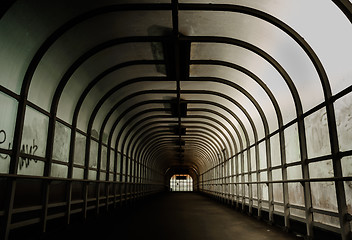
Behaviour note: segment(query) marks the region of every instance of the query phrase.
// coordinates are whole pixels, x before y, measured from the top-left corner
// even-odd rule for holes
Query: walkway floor
[[[250,240],[263,240],[267,239],[284,240],[294,240],[303,239],[284,232],[280,229],[230,209],[223,205],[219,204],[208,198],[195,193],[168,193],[166,194],[161,194],[132,209],[120,214],[116,217],[108,222],[102,221],[90,224],[81,229],[77,228],[72,230],[69,234],[80,235],[79,239],[92,239],[93,236],[99,235],[98,239],[114,239],[133,240],[137,239],[156,240]],[[65,231],[50,237],[49,239],[67,239]]]

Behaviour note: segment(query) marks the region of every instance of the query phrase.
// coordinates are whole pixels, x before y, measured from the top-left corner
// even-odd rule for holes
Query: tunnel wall
[[[312,224],[314,228],[326,229],[339,235],[341,231],[339,217],[341,213],[336,199],[340,194],[337,183],[343,176],[344,194],[346,199],[348,215],[352,213],[352,187],[350,179],[351,173],[351,123],[350,114],[351,110],[352,94],[341,92],[332,97],[336,115],[337,134],[339,139],[339,147],[340,151],[337,155],[331,153],[331,147],[329,143],[329,134],[332,130],[327,125],[326,106],[329,102],[321,104],[285,125],[280,129],[266,136],[242,151],[214,166],[200,175],[199,187],[200,191],[247,213],[264,219],[269,222],[279,222],[276,218],[281,218],[280,225],[289,229],[297,221],[304,224]],[[300,138],[304,133],[307,137],[307,155],[302,155],[300,143]],[[341,158],[341,176],[336,176],[336,169],[334,172],[334,162],[336,158]],[[299,130],[298,125],[300,121],[306,125],[304,129]],[[302,228],[300,233],[307,234],[306,229]]]

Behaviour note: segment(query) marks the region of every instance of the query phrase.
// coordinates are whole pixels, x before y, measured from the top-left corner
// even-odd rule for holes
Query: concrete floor
[[[129,209],[111,217],[109,221],[103,220],[89,223],[83,226],[74,228],[69,231],[59,232],[49,236],[48,239],[67,239],[68,236],[79,235],[79,239],[115,239],[132,240],[136,239],[171,240],[247,240],[260,240],[268,239],[283,240],[293,240],[302,239],[283,231],[275,226],[271,226],[254,218],[242,214],[201,195],[194,193],[165,193],[152,198],[134,208]]]

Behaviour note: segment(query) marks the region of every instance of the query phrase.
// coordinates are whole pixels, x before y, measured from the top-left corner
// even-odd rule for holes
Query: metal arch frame
[[[91,81],[82,94],[79,99],[76,105],[73,116],[72,125],[72,129],[76,129],[77,127],[78,117],[80,109],[86,97],[90,91],[95,85],[96,84],[106,76],[111,73],[115,71],[124,67],[140,64],[153,64],[153,62],[157,63],[160,61],[144,60],[139,60],[135,61],[127,62],[120,64],[118,64],[104,71]],[[75,146],[71,143],[76,141],[75,140],[75,131],[72,131],[71,134],[70,158],[69,162],[73,162],[73,155]],[[69,179],[72,175],[72,168],[71,168],[68,175]],[[106,123],[102,123],[104,127]],[[102,142],[100,138],[99,143]],[[101,144],[99,144],[99,147],[101,147]],[[100,137],[101,133],[100,132],[99,137]]]
[[[243,142],[240,134],[236,126],[224,115],[215,111],[209,109],[201,108],[189,108],[188,110],[191,112],[206,112],[211,113],[223,119],[232,127],[236,134],[238,139],[239,139],[239,148],[241,152],[243,149]],[[235,152],[238,152],[237,147],[235,147]],[[232,153],[231,154],[232,156]]]
[[[151,135],[150,136],[149,130],[151,130],[152,129],[148,129],[138,136],[135,142],[129,151],[130,151],[132,158],[136,158],[134,156],[140,151],[136,151],[141,147],[143,148],[144,147],[150,142],[149,139]],[[217,146],[218,152],[221,148],[221,145],[218,139],[211,137],[215,140],[214,141],[210,141],[210,137],[208,140],[212,143],[211,146]],[[205,129],[215,134],[217,134],[214,132],[210,129]],[[207,132],[197,130],[199,131],[196,132],[202,133],[206,133]],[[188,128],[195,128],[197,127],[193,127],[189,126]],[[137,145],[138,141],[142,143]],[[147,134],[149,135],[147,136],[143,136]],[[158,129],[155,127],[154,127],[154,129]],[[197,128],[201,128],[201,129],[203,128],[199,127]],[[131,153],[134,152],[135,154]],[[135,138],[135,136],[132,137]],[[215,141],[216,143],[216,144],[214,143]],[[158,124],[160,124],[159,122]]]
[[[187,164],[187,163],[198,168],[200,168],[206,166],[208,163],[209,165],[209,155],[204,148],[204,144],[200,142],[195,143],[193,142],[189,144],[192,148],[194,152],[193,153],[198,155],[195,157],[197,160],[197,166],[196,164],[195,166],[193,161],[189,161],[189,159],[184,159],[184,161],[182,161],[182,165]],[[169,163],[170,166],[176,166],[181,163],[176,159],[171,160]],[[151,154],[150,158],[157,159],[157,157],[152,155]]]
[[[173,140],[169,140],[165,139],[164,141],[162,137],[161,139],[157,139],[153,140],[154,141],[148,145],[150,146],[145,146],[145,148],[141,153],[141,159],[145,161],[146,162],[153,162],[156,164],[159,159],[155,156],[156,154],[161,153],[162,153],[161,148],[152,148],[155,147],[155,146],[159,147],[163,146],[170,147],[169,142]],[[203,161],[205,164],[207,159],[207,161],[208,161],[214,157],[216,157],[215,153],[209,149],[206,148],[207,144],[209,144],[205,138],[197,138],[198,142],[195,144],[200,148],[197,150],[202,149]],[[173,155],[169,155],[170,157],[170,162],[175,162],[179,162],[179,160],[175,158],[174,159],[176,153],[174,152],[168,152]],[[162,169],[166,169],[168,165],[170,167],[170,163],[162,167],[160,168]],[[191,163],[195,166],[199,167],[197,163],[196,165],[193,161],[188,161]]]
[[[109,96],[117,90],[124,86],[130,84],[125,82],[116,86],[107,93],[99,102],[94,109],[94,110],[89,121],[88,127],[87,130],[88,135],[90,134],[92,123],[93,125],[94,117],[96,116],[97,112],[100,108],[100,107],[106,100]],[[135,79],[130,81],[131,83],[135,83],[139,81],[162,81],[166,79],[162,77],[158,78],[146,77],[147,78],[143,78]],[[89,142],[87,145],[87,146],[89,150]],[[89,158],[86,159],[89,160]],[[86,157],[88,157],[87,155]]]
[[[246,90],[234,83],[223,79],[210,77],[199,77],[195,78],[193,77],[188,79],[191,81],[193,80],[200,81],[205,81],[216,82],[228,85],[238,90],[246,96],[250,100],[257,110],[261,118],[263,124],[264,130],[264,136],[269,136],[269,128],[267,120],[265,115],[259,103],[255,100],[253,96],[249,94]],[[265,138],[266,152],[266,160],[268,169],[267,173],[269,181],[272,181],[271,160],[271,153],[270,138]],[[274,205],[270,203],[269,208],[269,222],[273,222]],[[273,202],[273,188],[271,183],[268,186],[269,202]],[[258,216],[261,217],[261,207],[259,203],[258,212]],[[258,186],[258,197],[262,198],[261,197],[261,192]],[[244,198],[242,198],[242,207],[244,211]],[[243,168],[243,163],[244,159],[242,155],[241,159],[242,163],[241,168]],[[257,161],[257,170],[259,167],[260,162]],[[260,179],[260,175],[258,171],[257,178]],[[243,169],[241,169],[241,172],[244,172]],[[242,192],[244,189],[242,187]],[[244,192],[242,194],[244,197]]]
[[[264,12],[250,8],[233,5],[222,5],[190,4],[179,4],[179,10],[199,10],[222,11],[238,12],[256,17],[274,25],[290,36],[307,54],[314,66],[320,78],[325,98],[327,115],[329,130],[329,135],[331,150],[333,157],[333,161],[334,177],[342,177],[341,158],[339,155],[339,148],[335,115],[333,103],[331,101],[332,94],[328,77],[322,64],[318,57],[308,43],[296,32],[290,27],[278,19]],[[335,182],[339,214],[339,219],[341,230],[341,235],[343,240],[347,240],[349,238],[351,227],[349,223],[346,219],[347,213],[347,207],[343,182]],[[302,114],[298,114],[298,123],[300,144],[302,164],[303,178],[309,178],[309,172],[307,164],[304,163],[308,157],[307,152],[304,122],[301,118]],[[306,183],[304,184],[305,193],[306,217],[307,233],[308,237],[313,237],[313,220],[312,213],[308,212],[311,206],[310,185]],[[333,2],[337,5],[351,21],[351,5],[346,1],[339,4],[335,1]]]
[[[50,153],[50,149],[49,147],[49,151]],[[47,135],[50,136],[50,135],[51,134]],[[46,164],[49,165],[51,164]],[[52,129],[51,127],[50,129]],[[49,159],[50,159],[50,158],[49,157]]]
[[[119,90],[125,86],[136,83],[148,81],[156,81],[154,82],[163,81],[170,81],[165,77],[140,77],[142,78],[137,78],[129,80],[117,85],[107,92],[99,101],[96,105],[90,117],[89,122],[87,128],[87,133],[88,137],[87,138],[91,136],[91,131],[95,117],[103,104],[111,95]],[[91,148],[87,140],[86,147],[88,150]],[[89,154],[86,154],[86,161],[89,162]]]
[[[105,118],[102,125],[102,130],[100,131],[104,131],[103,128],[105,128],[106,122],[107,124],[108,119],[118,107],[120,105],[124,103],[124,102],[134,98],[134,97],[145,94],[174,94],[177,92],[174,90],[147,90],[143,91],[137,92],[125,97],[118,103],[113,106],[110,111]],[[120,118],[118,118],[114,123],[111,128],[110,133],[108,139],[108,146],[111,146],[112,142],[112,138],[114,134],[115,128],[117,127]],[[115,160],[116,162],[116,157]]]
[[[222,140],[217,134],[217,133],[210,129],[205,127],[199,126],[198,127],[194,126],[189,126],[186,128],[191,129],[195,128],[198,129],[203,129],[209,132],[202,131],[200,130],[195,131],[187,130],[189,132],[196,132],[206,134],[210,134],[208,133],[210,132],[217,137],[213,140],[217,142],[218,143],[214,145],[220,146],[221,145],[219,141],[219,140],[222,141]],[[131,153],[131,156],[136,156],[134,155],[138,152],[137,151],[135,148],[139,140],[137,140],[136,141],[134,145],[136,145],[132,148],[134,149],[133,152],[135,153]],[[139,141],[143,142],[138,145],[141,146],[145,146],[142,144],[144,142],[148,141],[143,139]],[[220,151],[221,150],[217,151],[220,152]],[[146,136],[145,138],[147,138]],[[220,149],[219,147],[218,149]],[[131,149],[130,151],[132,151]]]
[[[98,106],[102,105],[100,104],[101,102],[98,103],[94,111],[93,111],[93,114],[92,113],[91,119],[94,118],[95,114],[94,114],[95,111],[98,111],[96,110]],[[251,46],[255,48],[254,46]],[[88,129],[89,129],[89,126],[88,126]],[[87,131],[89,133],[89,130]],[[108,95],[107,93],[106,95]],[[104,97],[103,98],[104,98]],[[89,125],[89,124],[88,124]]]
[[[162,93],[162,91],[142,91],[134,94],[132,95],[134,96],[128,96],[122,100],[118,103],[114,105],[114,106],[109,113],[104,121],[105,122],[107,122],[107,117],[111,115],[113,111],[115,111],[119,105],[120,106],[122,103],[120,102],[123,102],[135,96],[150,93]],[[254,122],[252,121],[250,116],[242,106],[235,101],[233,99],[232,103],[236,102],[237,107],[242,110],[245,115],[246,116],[247,116],[252,126],[254,134],[256,133]],[[116,121],[112,128],[112,132],[113,132],[115,127],[116,127],[119,120],[116,120]],[[172,92],[164,91],[166,92],[164,93],[174,93]],[[102,124],[102,129],[105,125],[106,124]],[[135,105],[134,105],[132,106],[137,106]],[[223,94],[222,96],[224,96]],[[228,97],[227,99],[229,99]],[[156,101],[158,101],[157,99]],[[118,119],[120,119],[119,117]]]
[[[348,0],[332,0],[340,9],[345,15],[349,20],[352,24],[352,3]]]
[[[202,100],[187,100],[187,103],[194,104],[209,105],[214,106],[223,110],[233,117],[238,123],[241,128],[242,131],[246,140],[246,146],[248,146],[250,145],[249,136],[247,131],[241,119],[231,110],[225,106],[222,105],[215,102]]]
[[[213,60],[191,60],[189,64],[206,64],[224,66],[237,70],[243,73],[254,80],[266,93],[271,101],[275,110],[277,116],[278,126],[279,129],[283,129],[283,123],[282,114],[279,105],[271,91],[266,85],[260,78],[250,71],[236,64],[231,63],[223,61]],[[290,213],[287,206],[288,202],[288,187],[287,183],[284,183],[283,186],[284,211],[284,217],[286,230],[289,228],[289,217]],[[280,147],[281,162],[283,167],[286,163],[286,156],[284,147]],[[280,146],[285,146],[284,132],[279,130],[280,137]],[[285,181],[287,178],[287,172],[286,168],[282,168],[282,174]],[[247,165],[249,169],[251,167],[250,158],[250,153],[251,152],[247,151],[248,157],[247,155],[248,163]],[[252,186],[251,184],[249,189],[250,195],[252,192],[251,190]],[[251,205],[252,203],[250,199],[250,212],[251,214]],[[251,179],[251,175],[249,173],[249,179]],[[251,200],[251,195],[250,197]]]
[[[190,76],[189,81],[200,81],[221,83],[222,84],[227,85],[237,90],[242,93],[245,97],[247,97],[254,106],[258,112],[263,124],[265,136],[267,136],[269,133],[269,129],[265,114],[264,113],[258,102],[255,99],[255,98],[244,89],[238,85],[230,81],[224,79],[212,77],[191,77]]]
[[[204,123],[202,124],[208,125],[211,127],[216,129],[216,127],[211,124],[209,125],[209,123]],[[218,137],[220,141],[222,141],[220,137],[216,134],[217,133],[213,131],[213,135],[214,134]],[[138,156],[140,155],[141,151],[142,150],[136,151],[138,150],[134,151],[139,154]],[[209,131],[207,132],[211,131],[213,130],[211,130],[208,128],[205,129]],[[143,147],[146,145],[138,145]],[[212,137],[215,139],[217,138]],[[191,122],[194,123],[194,122],[195,121]],[[202,127],[200,128],[205,128],[203,127]],[[139,157],[138,157],[136,158],[141,158]]]
[[[133,148],[136,149],[132,151],[134,151],[134,154],[131,154],[132,158],[134,155],[134,158],[140,158],[136,156],[138,155],[139,156],[141,152],[141,150],[138,150],[137,152],[136,146],[139,140],[137,140]],[[205,128],[206,130],[207,130],[211,132],[216,135],[216,133],[210,129],[209,128]],[[143,146],[146,146],[144,145],[139,144],[138,147],[139,148]],[[217,139],[213,137],[211,138],[214,138],[214,142],[215,141],[217,142],[218,140]],[[211,144],[208,146],[212,146],[214,145],[215,147],[216,143],[215,145],[213,144],[215,143]],[[199,127],[197,128],[203,129],[205,129],[203,128],[205,127]],[[219,145],[220,144],[219,142],[217,143]],[[144,139],[140,140],[143,141],[143,140]],[[188,127],[191,128],[193,127]]]
[[[140,154],[142,160],[144,158],[142,157],[148,158],[148,155],[152,156],[154,151],[155,152],[160,151],[160,149],[157,149],[153,147],[162,145],[166,147],[165,148],[174,150],[174,147],[170,146],[170,145],[177,136],[173,136],[173,138],[168,138],[164,136],[162,136],[158,135],[156,139],[154,139],[147,145],[142,147],[141,149],[141,153]],[[213,143],[210,140],[202,135],[198,135],[194,134],[195,135],[190,136],[184,139],[189,139],[193,137],[198,137],[199,141],[199,146],[203,146],[205,152],[207,152],[207,159],[211,160],[212,158],[216,156],[215,151],[216,150],[214,146],[210,147],[207,147],[208,144]],[[170,151],[172,152],[168,152],[173,156],[177,155],[177,152],[173,151]],[[179,161],[179,159],[173,158],[169,160]],[[150,160],[156,160],[151,157],[150,156]],[[197,163],[193,165],[197,166]]]
[[[74,63],[78,63],[77,64],[73,64],[70,69],[66,72],[65,76],[69,76],[70,76],[79,65],[95,53],[104,48],[105,47],[109,47],[112,43],[112,45],[116,44],[116,40],[112,40],[107,42],[107,44],[105,44],[105,43],[93,48],[91,51],[89,51],[81,57]],[[88,125],[88,131],[87,129],[88,134],[86,146],[89,150],[90,148],[90,136],[91,132],[90,131],[91,127],[89,123]],[[50,135],[54,133],[54,124],[49,129],[51,130],[51,134],[48,134],[48,139],[54,137]],[[60,89],[55,93],[55,95],[54,99],[57,99],[58,102],[59,97],[55,97],[57,96],[57,92],[62,92],[63,86],[61,90],[60,87],[56,90]],[[98,112],[97,108],[95,108],[93,112],[93,116],[95,116],[95,112]],[[86,157],[86,161],[89,161],[89,155],[87,152]],[[52,152],[52,149],[48,148],[47,147],[48,153]],[[88,172],[86,169],[85,174],[85,179],[87,176]],[[48,163],[47,162],[46,166],[50,166],[52,164]],[[52,123],[54,123],[55,123],[55,119],[52,119]],[[50,169],[46,171],[50,173]],[[100,101],[97,105],[98,107],[99,105]],[[57,106],[57,103],[53,105]],[[56,109],[52,110],[56,112]],[[93,119],[91,115],[90,119]],[[48,157],[49,160],[52,157]],[[67,82],[69,78],[67,77]],[[61,86],[65,85],[65,83],[62,85]],[[60,85],[62,82],[61,80]],[[97,154],[100,154],[100,150],[99,153]]]
[[[90,134],[91,134],[89,130],[88,129],[88,135],[87,139],[86,148],[90,149]],[[46,171],[47,173],[50,172],[50,165],[51,167],[50,161],[46,165]],[[50,128],[52,135],[54,131],[54,123]],[[50,145],[48,149],[47,147],[47,151],[49,152],[49,156],[51,151],[52,153],[52,149],[50,149]],[[86,161],[89,161],[89,154],[86,154]],[[87,178],[88,171],[86,169],[85,174],[85,178]],[[53,135],[52,137],[50,133],[48,134],[48,138],[52,139]],[[70,69],[74,69],[75,67],[73,64]],[[87,58],[89,57],[90,53],[87,53]],[[114,42],[114,40],[110,40],[112,41],[107,41],[110,42]],[[97,51],[99,47],[94,50]],[[55,120],[54,118],[52,122],[55,122]],[[52,158],[50,157],[48,157],[49,160]],[[82,57],[83,60],[86,57]],[[92,55],[94,52],[95,51],[92,51]],[[77,64],[77,68],[78,66],[80,64]],[[82,59],[81,61],[83,62]],[[53,104],[56,105],[58,104]],[[89,127],[87,128],[89,129]],[[47,170],[48,168],[49,170]],[[108,45],[109,47],[109,44]]]
[[[213,148],[214,155],[215,153],[214,157],[216,156],[215,152],[220,152],[219,151],[220,149],[218,145],[220,143],[218,143],[216,138],[208,133],[206,137],[202,136],[207,140],[207,144],[209,144],[209,152],[210,150],[210,146],[212,150]],[[137,155],[138,152],[138,156],[141,156],[144,148],[147,148],[150,144],[151,148],[153,143],[154,138],[153,140],[148,142],[144,145],[140,145],[138,146],[139,152],[135,151]],[[209,158],[210,161],[213,158]],[[199,133],[201,132],[199,131],[198,131]],[[217,142],[217,144],[214,143]],[[202,133],[204,133],[203,131]],[[135,156],[137,156],[136,154]],[[217,151],[216,150],[217,148]]]
[[[154,147],[154,141],[159,140],[161,136],[162,137],[165,137],[167,142],[172,142],[176,137],[174,135],[171,137],[166,137],[166,135],[162,135],[158,134],[159,135],[152,135],[154,136],[153,140],[149,141],[148,142],[147,144],[143,145],[138,153],[138,154],[142,156],[143,155],[142,152],[144,151],[148,152],[149,151],[147,149],[150,144],[150,147]],[[209,146],[215,146],[213,142],[208,137],[207,139]],[[171,147],[169,143],[167,146],[168,147],[171,149],[174,149],[172,145]],[[131,158],[136,159],[136,158],[132,156]],[[176,152],[173,151],[174,155]],[[151,150],[156,150],[155,148]],[[219,149],[218,146],[217,148]],[[145,149],[147,150],[142,150]],[[211,144],[209,143],[213,143]],[[172,140],[169,140],[170,139]]]
[[[223,132],[221,131],[214,126],[211,126],[216,129],[217,129],[217,132],[218,130],[221,134]],[[153,117],[156,118],[160,118],[157,116]],[[138,133],[140,132],[138,131],[134,131]],[[139,121],[142,122],[143,122],[143,120]],[[127,137],[129,134],[126,134]],[[220,138],[219,138],[220,140],[222,139]],[[199,120],[198,122],[200,123]],[[131,128],[134,129],[136,128]],[[140,128],[142,128],[141,126]],[[208,124],[209,126],[209,123]],[[136,125],[137,127],[137,124]],[[139,125],[139,124],[138,123],[138,125]],[[218,135],[218,137],[219,137],[219,136]]]
[[[170,10],[172,9],[169,4],[158,4],[159,8],[155,9],[152,8],[157,8],[151,4],[140,4],[138,7],[134,5],[125,5],[111,6],[99,9],[94,10],[76,17],[64,24],[51,35],[40,48],[37,52],[30,65],[29,69],[26,74],[25,80],[23,86],[27,86],[27,90],[23,87],[21,92],[26,96],[28,92],[29,83],[27,83],[26,79],[31,79],[31,72],[34,72],[35,67],[39,62],[41,58],[49,47],[65,32],[72,27],[77,24],[87,19],[96,15],[106,13],[112,11],[132,9],[135,10]],[[202,8],[207,8],[205,10],[211,10],[215,11],[225,7],[225,5],[220,6],[218,5],[218,9],[214,9],[212,4],[212,9],[203,5]],[[263,18],[267,22],[266,17],[271,16],[257,10],[251,9],[256,13],[261,13],[265,15],[259,17]],[[280,26],[284,23],[274,17],[274,23]],[[177,4],[178,8],[182,10],[182,6],[187,6],[184,4]],[[235,5],[231,5],[232,9],[230,9],[232,11],[237,10],[232,8],[237,6]],[[344,7],[349,3],[344,0]],[[24,105],[21,100],[21,105],[23,109],[26,104]],[[351,14],[350,8],[348,8],[349,17]],[[194,10],[195,3],[192,8],[187,10]],[[192,4],[187,4],[189,8]],[[229,9],[224,9],[222,10],[229,11]],[[336,1],[333,2],[338,5]],[[198,7],[201,5],[197,3]],[[18,111],[23,113],[25,111]],[[17,150],[16,156],[19,151]],[[247,11],[250,8],[246,8]],[[18,156],[14,157],[18,159]],[[347,15],[345,10],[344,13]],[[21,131],[18,132],[21,134]]]
[[[298,92],[293,82],[287,73],[278,62],[269,55],[257,47],[246,42],[240,41],[236,39],[227,38],[221,37],[187,37],[189,41],[206,42],[211,42],[224,43],[243,47],[255,53],[265,59],[269,63],[278,71],[285,81],[290,90],[296,107],[296,111],[298,122],[298,128],[300,148],[302,165],[302,173],[304,178],[309,178],[308,162],[306,164],[307,154],[307,150],[304,121],[303,120],[303,110],[301,102],[299,97]],[[306,216],[307,236],[313,236],[313,214],[309,210],[312,206],[311,196],[310,185],[309,183],[304,183],[304,195],[306,210]],[[271,206],[269,218],[271,222],[273,210],[273,205],[269,205]],[[266,142],[266,148],[270,150],[270,142]],[[269,155],[267,150],[267,160],[268,160]],[[273,195],[269,192],[269,198]],[[259,173],[257,175],[258,179],[260,179]],[[260,217],[260,210],[259,209],[258,213]],[[257,167],[259,163],[257,160]],[[259,192],[257,196],[260,196]],[[271,192],[273,191],[269,188]],[[270,176],[267,177],[270,179]]]
[[[277,101],[270,89],[267,87],[263,80],[262,81],[259,77],[249,70],[237,64],[232,63],[224,61],[216,60],[191,60],[190,63],[192,65],[215,65],[228,67],[232,69],[238,70],[238,71],[243,73],[256,82],[265,92],[269,98],[273,105],[274,109],[275,109],[278,121],[278,128],[282,127],[283,125],[282,115],[281,110]]]
[[[233,99],[227,96],[216,92],[206,91],[207,92],[201,91],[196,91],[196,93],[204,93],[217,95],[222,97],[228,100],[233,103],[242,110],[247,117],[249,121],[252,126],[255,135],[256,137],[256,132],[255,128],[254,123],[249,115],[243,107]],[[143,91],[134,93],[129,96],[124,98],[124,101],[135,96],[137,96],[144,93],[173,93],[176,91],[170,90],[161,91],[159,90],[153,90],[155,91],[149,90],[151,91]],[[112,128],[109,138],[109,143],[110,145],[112,135],[113,135],[114,130],[113,130],[116,126],[117,121]],[[116,104],[112,109],[111,112],[112,112],[114,108],[115,111],[115,109]],[[187,92],[182,91],[180,92],[185,93]],[[190,93],[189,90],[187,93]]]
[[[196,118],[200,118],[209,120],[216,123],[216,124],[220,126],[229,134],[230,138],[234,141],[234,139],[231,133],[221,122],[216,119],[210,117],[204,116],[200,116],[190,115],[192,116],[187,116],[187,119]],[[124,148],[125,142],[130,134],[135,128],[136,130],[135,126],[137,126],[146,119],[149,117],[146,117],[146,118],[139,121],[137,125],[137,122],[127,133],[122,141],[121,152],[124,152]],[[219,129],[217,129],[225,138],[228,144],[229,146],[230,144],[230,142],[226,135]],[[158,116],[155,118],[163,118],[162,116]],[[166,117],[169,118],[169,116]],[[121,133],[123,131],[122,129]]]
[[[347,11],[342,9],[341,5],[339,6],[337,2],[338,1],[334,1],[342,10],[349,19],[351,19],[351,11],[349,5],[348,1],[344,0],[342,0],[343,2],[341,3],[345,5],[342,5],[347,8]],[[24,117],[24,109],[26,105],[26,99],[21,98],[19,106],[18,108],[20,113],[18,116],[21,115],[21,111],[23,114]],[[16,148],[14,152],[12,155],[13,159],[17,160],[19,156],[19,152],[18,148],[19,144],[13,144],[17,146],[17,151]],[[23,118],[22,120],[22,124],[21,121],[17,121],[17,122],[20,122],[16,125],[20,126],[17,128],[16,126],[16,129],[21,128],[21,125],[23,125]],[[336,147],[337,138],[336,140],[333,139],[332,142],[333,140],[335,144],[330,146],[332,146],[332,148]],[[332,151],[333,155],[339,153],[337,149],[337,152]],[[339,204],[339,209],[341,205],[341,200],[338,200]],[[338,168],[339,167],[334,165],[334,171],[336,167],[337,169],[338,171],[339,169]],[[12,170],[17,169],[13,167],[13,164],[11,164],[12,166]],[[331,130],[332,133],[333,131],[336,135],[336,131]],[[329,134],[330,138],[334,138]],[[20,142],[19,139],[16,143]],[[332,108],[332,103],[330,103],[330,104]],[[340,215],[340,221],[341,219],[341,213]],[[17,117],[17,120],[20,118],[18,117]],[[20,106],[22,106],[22,110],[21,108]],[[329,130],[331,129],[329,126]],[[331,119],[330,122],[332,122]],[[18,132],[18,130],[15,131]],[[336,195],[339,196],[339,195],[340,194]],[[21,135],[21,130],[20,133]]]
[[[128,154],[128,146],[127,149],[126,153]],[[192,109],[188,110],[191,111],[191,110]],[[135,131],[138,132],[140,131]],[[231,125],[231,124],[230,123],[230,125]],[[235,129],[235,131],[236,131],[236,130]],[[220,137],[220,139],[221,139],[221,138]],[[224,147],[225,147],[225,146],[224,145]],[[122,149],[121,150],[122,152]]]
[[[197,168],[198,166],[191,163],[193,162],[185,162],[183,163],[185,167],[185,168],[190,167]],[[157,156],[159,158],[164,157],[162,156],[166,154],[166,152],[162,152]],[[204,163],[202,159],[198,159],[200,162],[201,163],[203,164]],[[207,154],[204,153],[202,156],[204,158]],[[148,161],[148,159],[143,159],[143,161]],[[172,161],[176,162],[177,160],[175,159]],[[152,161],[151,165],[153,162],[155,165],[155,161]],[[163,145],[164,144],[160,144],[161,148]],[[154,159],[157,157],[152,158]],[[175,166],[177,166],[176,164]]]
[[[141,151],[139,151],[138,154],[138,158],[142,158],[139,156],[141,155]],[[214,155],[215,159],[213,160],[217,161],[216,155],[215,157]],[[208,160],[210,160],[209,158]]]
[[[166,109],[157,109],[153,108],[155,109],[147,109],[147,110],[143,112],[143,111],[130,117],[130,119],[135,119],[141,115],[142,115],[142,113],[152,112],[165,110]],[[145,129],[145,127],[144,126],[140,127],[137,131],[134,132],[141,133],[142,128],[143,129]],[[125,148],[121,148],[121,152],[126,152],[126,154],[128,154],[128,150],[126,151],[123,149]],[[128,125],[129,124],[125,124],[121,129],[123,129],[127,127]],[[142,122],[144,120],[142,119],[138,122]],[[158,116],[155,116],[155,118],[158,118]],[[150,125],[150,123],[149,123],[145,125]],[[169,116],[169,118],[173,118],[171,117]],[[129,122],[128,120],[127,123]]]
[[[143,110],[132,116],[132,118],[138,116],[140,116],[147,113],[160,112],[164,112],[165,110],[165,108],[154,108],[150,109],[147,109]],[[123,116],[120,115],[118,119],[117,121],[119,121]],[[119,151],[117,146],[116,144],[115,148],[118,152]],[[122,151],[120,151],[122,154],[128,156]],[[163,118],[168,115],[162,115],[162,119]],[[99,140],[101,140],[102,136],[101,134]],[[149,116],[147,117],[150,117],[155,116],[153,115]],[[125,111],[126,114],[129,111]],[[120,136],[121,135],[118,135],[118,139]],[[125,125],[124,127],[126,127]],[[99,161],[99,158],[98,159]],[[120,117],[121,116],[121,118]]]
[[[135,109],[141,106],[144,106],[150,104],[160,103],[164,103],[166,101],[164,100],[149,100],[145,101],[139,102],[131,106],[121,113],[116,121],[117,122],[125,116],[130,110]],[[108,121],[108,117],[106,117],[103,122],[99,133],[99,141],[98,158],[98,162],[101,161],[101,157],[100,150],[103,140],[103,135],[105,128],[106,125]],[[108,142],[109,149],[111,146],[111,142]],[[110,159],[109,157],[108,160],[109,165],[110,163]],[[108,116],[110,115],[109,113]],[[110,157],[110,155],[108,156]]]
[[[148,142],[149,138],[146,136],[147,137],[143,137],[144,134],[147,134],[147,131],[154,130],[155,127],[147,129],[146,129],[143,127],[139,128],[141,129],[145,129],[145,130],[142,134],[139,130],[135,132],[140,133],[138,137],[132,136],[129,145],[127,149],[132,149],[131,150],[127,150],[127,154],[133,156],[135,155],[137,145],[144,145],[145,142]],[[198,128],[209,131],[210,132],[217,137],[213,139],[217,142],[217,145],[222,149],[224,148],[225,144],[221,138],[217,134],[217,133],[210,129],[204,127],[200,127],[200,125]],[[193,126],[189,126],[186,128],[196,128]],[[130,145],[134,145],[133,146],[130,148]],[[145,124],[149,126],[151,125],[149,124]],[[220,142],[221,140],[222,144]],[[220,146],[223,145],[223,147]]]
[[[279,133],[280,148],[281,164],[283,167],[286,163],[286,152],[284,147],[285,145],[285,141],[283,128],[283,120],[281,110],[277,101],[270,89],[266,85],[261,79],[252,72],[245,68],[233,63],[223,61],[215,60],[191,60],[189,64],[206,64],[224,66],[237,70],[243,73],[252,79],[265,91],[272,103],[276,113],[277,117]],[[283,187],[284,216],[285,228],[289,229],[290,224],[289,220],[290,212],[288,207],[288,184],[284,182]],[[282,176],[283,180],[287,180],[287,170],[284,166],[282,169]],[[250,155],[250,151],[247,152],[248,165],[247,163],[248,168],[251,168]],[[249,211],[251,214],[251,206],[252,202],[250,197]],[[249,188],[250,195],[252,193],[251,189],[253,185],[250,185]],[[251,174],[249,174],[249,182],[251,178]]]

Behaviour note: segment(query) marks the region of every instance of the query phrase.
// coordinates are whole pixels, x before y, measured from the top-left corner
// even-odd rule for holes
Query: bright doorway
[[[187,174],[176,174],[172,176],[170,180],[170,191],[193,191],[193,180],[191,176]]]

